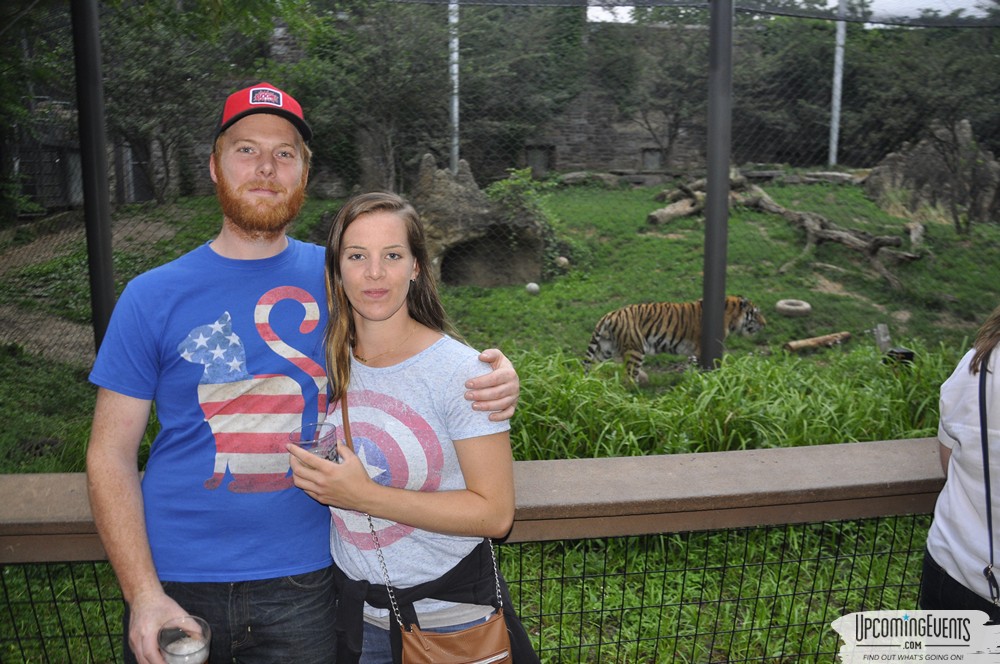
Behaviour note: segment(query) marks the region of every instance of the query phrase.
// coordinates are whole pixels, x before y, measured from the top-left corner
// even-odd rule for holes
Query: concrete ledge
[[[930,513],[943,482],[936,438],[928,438],[730,452],[548,461],[520,461],[515,463],[517,511],[509,542],[591,538],[862,518],[886,515]],[[84,474],[0,475],[0,564],[104,559],[105,555],[91,518]]]

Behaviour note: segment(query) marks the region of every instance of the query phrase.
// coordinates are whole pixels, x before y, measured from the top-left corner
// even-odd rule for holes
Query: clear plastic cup
[[[336,424],[329,422],[310,423],[297,428],[289,435],[290,441],[317,456],[337,462],[340,460],[337,451]]]
[[[161,626],[158,635],[158,641],[160,652],[167,664],[204,664],[208,659],[210,650],[211,630],[207,622],[200,617],[188,615],[182,617],[169,620]]]

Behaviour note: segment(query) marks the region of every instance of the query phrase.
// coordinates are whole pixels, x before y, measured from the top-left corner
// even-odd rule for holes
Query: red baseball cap
[[[307,143],[312,138],[312,130],[306,122],[300,104],[289,94],[266,82],[262,82],[233,93],[227,98],[214,138],[216,141],[220,134],[237,121],[249,115],[259,113],[267,113],[281,116],[293,124]]]

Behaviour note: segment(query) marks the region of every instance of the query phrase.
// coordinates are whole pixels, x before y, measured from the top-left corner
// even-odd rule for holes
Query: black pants
[[[952,610],[979,610],[990,616],[989,624],[1000,624],[1000,608],[987,599],[972,591],[950,576],[932,557],[925,549],[919,603],[921,609]],[[985,577],[983,583],[986,588]]]

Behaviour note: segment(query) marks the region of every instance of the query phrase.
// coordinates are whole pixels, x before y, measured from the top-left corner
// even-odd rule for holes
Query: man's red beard
[[[249,182],[234,190],[226,179],[221,167],[217,172],[217,194],[224,216],[251,239],[272,239],[280,235],[297,216],[305,200],[305,176],[291,193],[278,201],[271,201],[261,198],[249,201],[245,193],[251,189],[265,189],[281,194],[288,194],[287,190],[276,183],[264,180]]]

